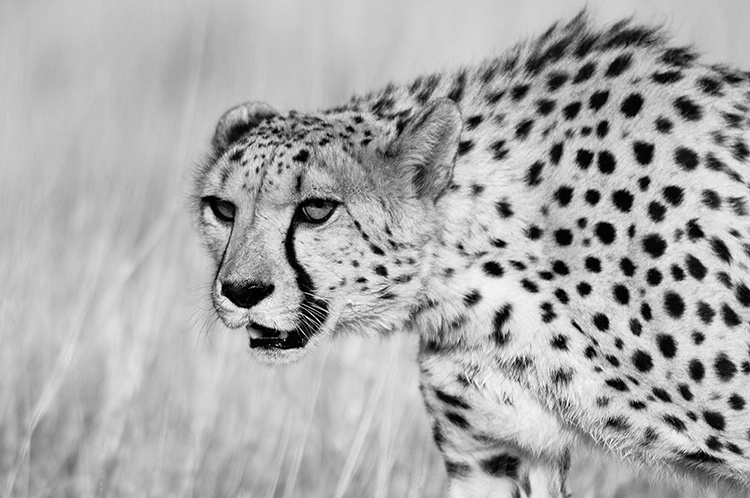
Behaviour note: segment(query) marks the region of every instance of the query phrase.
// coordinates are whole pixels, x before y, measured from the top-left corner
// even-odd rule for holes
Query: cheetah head
[[[233,108],[220,119],[212,143],[211,157],[197,173],[194,192],[194,221],[216,265],[211,295],[217,314],[229,328],[247,329],[251,353],[265,363],[285,363],[297,360],[328,337],[351,331],[383,333],[403,325],[418,305],[429,266],[430,248],[440,221],[435,206],[450,184],[462,122],[457,106],[449,101],[437,101],[396,126],[353,111],[306,115],[294,113],[283,116],[264,104],[250,103]]]

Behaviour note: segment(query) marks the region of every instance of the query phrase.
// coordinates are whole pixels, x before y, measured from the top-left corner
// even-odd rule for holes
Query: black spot
[[[722,352],[717,355],[714,364],[714,369],[717,376],[721,381],[728,382],[733,378],[737,372],[737,368],[734,362],[730,359],[726,353]]]
[[[466,82],[467,73],[465,70],[458,73],[455,80],[452,88],[448,94],[447,98],[459,104],[463,96]]]
[[[653,361],[651,355],[646,352],[642,350],[636,350],[632,357],[632,361],[635,367],[641,372],[646,372],[650,371],[653,367]]]
[[[620,75],[630,67],[632,60],[632,56],[629,54],[623,54],[614,59],[608,68],[605,74],[606,77],[615,77]]]
[[[618,190],[613,193],[612,198],[613,203],[620,211],[625,212],[629,212],[631,209],[633,201],[633,195],[629,191],[625,190]]]
[[[550,150],[550,162],[554,165],[559,164],[561,157],[563,153],[563,142],[559,142],[554,144]]]
[[[560,368],[553,372],[552,379],[554,383],[559,385],[562,384],[569,384],[572,379],[573,375],[573,371]]]
[[[655,222],[659,222],[663,221],[666,211],[666,207],[660,203],[656,202],[657,201],[653,201],[649,203],[648,210],[649,217]]]
[[[540,306],[542,312],[541,316],[543,323],[549,323],[556,319],[558,315],[554,311],[553,305],[549,302],[543,302]]]
[[[561,186],[554,194],[554,196],[557,201],[562,207],[567,206],[570,202],[572,198],[573,189],[567,186]]]
[[[684,313],[685,309],[685,305],[683,300],[681,296],[675,292],[670,291],[665,293],[664,298],[664,308],[668,315],[673,318],[677,319],[681,318]]]
[[[512,209],[509,203],[504,201],[498,201],[496,204],[496,208],[499,214],[504,218],[509,218],[514,214]]]
[[[591,293],[592,289],[591,285],[586,282],[580,282],[576,287],[577,291],[583,298]]]
[[[510,335],[503,330],[512,313],[512,304],[506,304],[496,312],[493,323],[494,327],[493,334],[493,338],[497,346],[502,346],[506,344]]]
[[[624,275],[628,277],[632,277],[635,272],[635,266],[632,261],[628,258],[622,258],[620,262],[620,268]]]
[[[607,331],[609,328],[609,320],[607,316],[601,313],[598,313],[593,316],[592,321],[596,328],[600,331]]]
[[[689,363],[688,368],[689,374],[692,380],[696,382],[701,382],[705,375],[705,368],[700,360],[696,359],[692,359]]]
[[[465,155],[466,154],[472,150],[474,146],[474,142],[471,140],[462,140],[464,141],[460,141],[458,147],[457,152],[459,156]]]
[[[612,243],[616,237],[616,231],[613,225],[607,222],[601,222],[596,225],[595,229],[595,233],[598,239],[604,244],[608,245]]]
[[[585,266],[588,271],[595,273],[599,273],[601,270],[601,263],[599,259],[591,256],[586,258],[585,262]]]
[[[646,165],[650,164],[653,158],[654,148],[653,144],[641,141],[637,141],[633,143],[633,148],[634,154],[638,163],[642,165]]]
[[[714,253],[718,258],[727,263],[730,263],[732,259],[731,253],[726,245],[722,240],[717,237],[713,237],[711,240],[711,246]]]
[[[652,313],[650,305],[645,302],[641,304],[640,312],[641,310],[641,315],[646,321],[650,321],[652,318]]]
[[[629,325],[632,334],[636,336],[640,336],[642,332],[642,326],[639,320],[635,318],[634,318],[630,320]]]
[[[735,291],[735,297],[740,304],[745,307],[750,306],[750,289],[743,283],[741,283],[736,286]],[[705,273],[705,267],[704,270]]]
[[[670,84],[679,81],[683,78],[683,73],[679,71],[665,71],[652,74],[652,80],[657,83],[662,84]]]
[[[714,79],[706,77],[702,77],[697,81],[699,89],[704,93],[708,95],[717,96],[721,95],[721,89],[722,83]]]
[[[737,411],[742,410],[745,406],[746,402],[744,398],[736,393],[729,397],[728,402],[729,406],[733,409]]]
[[[649,285],[654,286],[658,286],[662,282],[663,276],[659,270],[655,268],[652,268],[648,270],[646,277]]]
[[[614,378],[612,379],[607,379],[605,383],[609,386],[617,390],[622,392],[629,391],[629,389],[627,385],[622,379],[618,378]]]
[[[568,350],[567,340],[568,342],[568,337],[562,334],[558,334],[551,340],[551,344],[554,348],[562,350]]]
[[[483,265],[483,269],[485,273],[491,276],[496,277],[502,277],[504,273],[502,266],[498,263],[494,261],[488,261]]]
[[[591,95],[589,102],[589,106],[592,110],[597,111],[605,105],[608,100],[609,96],[609,91],[598,91]]]
[[[702,111],[701,107],[694,103],[692,100],[685,96],[682,96],[675,99],[674,104],[675,107],[683,119],[689,121],[696,121],[701,119],[702,115]]]
[[[579,149],[576,154],[575,162],[580,168],[584,170],[588,169],[592,162],[594,157],[593,152],[585,149]]]
[[[595,205],[599,202],[600,198],[600,195],[598,191],[594,190],[588,190],[585,194],[585,201],[591,205]]]
[[[534,123],[533,119],[528,119],[519,123],[516,128],[516,137],[522,140],[526,139],[530,133],[533,127]]]
[[[550,91],[555,91],[559,89],[563,85],[567,82],[568,78],[568,74],[556,72],[552,74],[548,79],[547,83]]]
[[[695,60],[696,56],[688,48],[681,47],[666,49],[660,60],[665,64],[677,67],[687,67]]]
[[[630,407],[634,409],[639,411],[645,409],[647,405],[643,402],[634,400],[629,402]]]
[[[537,226],[536,225],[532,225],[526,230],[526,234],[529,239],[532,240],[538,240],[543,235],[543,231]]]
[[[693,342],[697,345],[699,345],[703,343],[705,339],[705,335],[702,333],[698,331],[693,331],[691,335]]]
[[[721,208],[722,201],[719,195],[713,190],[709,189],[704,189],[701,194],[701,202],[706,206],[711,209],[715,210]]]
[[[499,454],[480,462],[482,468],[485,473],[497,478],[503,478],[516,479],[518,475],[518,469],[520,465],[520,459],[514,456],[506,454]]]
[[[469,293],[464,296],[463,301],[466,306],[473,306],[480,301],[482,297],[478,290],[474,289]]]
[[[697,222],[697,219],[690,219],[686,225],[687,229],[688,237],[693,242],[699,239],[704,237],[705,235],[700,226]]]
[[[619,367],[620,366],[620,362],[618,358],[612,355],[605,355],[605,359],[612,365],[615,367]]]
[[[609,125],[608,121],[603,120],[598,123],[596,130],[597,136],[600,138],[605,138],[608,133],[609,129]]]
[[[706,445],[710,450],[715,451],[721,451],[723,447],[723,444],[714,436],[709,436],[705,441]]]
[[[552,268],[554,272],[560,275],[568,275],[569,273],[569,269],[566,264],[562,261],[558,260],[553,263],[553,267]]]
[[[666,186],[662,192],[663,196],[667,202],[675,206],[679,206],[683,201],[683,189],[677,186]]]
[[[379,275],[384,277],[388,277],[388,271],[386,267],[382,265],[378,265],[374,267],[374,269],[375,273]]]
[[[709,410],[703,411],[703,417],[707,424],[714,429],[721,431],[725,430],[725,420],[722,414]]]
[[[660,117],[655,120],[655,127],[658,132],[664,134],[670,133],[673,127],[673,123],[668,119],[664,117]]]
[[[642,242],[643,248],[651,257],[656,258],[661,257],[664,253],[666,249],[667,245],[663,238],[659,235],[655,233],[648,235],[644,237]]]
[[[714,317],[716,313],[709,304],[702,301],[698,303],[697,312],[699,317],[703,323],[708,324],[712,322]]]
[[[296,155],[294,155],[292,159],[297,162],[305,163],[308,160],[309,156],[309,151],[305,149],[301,149]]]
[[[621,112],[628,118],[632,118],[636,116],[639,112],[642,106],[644,101],[641,95],[634,93],[629,95],[626,99],[624,99],[621,105]]]
[[[588,62],[582,66],[576,74],[573,80],[574,84],[580,83],[589,79],[592,77],[596,69],[596,65],[592,62]]]
[[[738,139],[732,147],[732,154],[735,159],[741,162],[745,162],[750,154],[750,149],[746,143]]]
[[[722,306],[721,310],[722,314],[722,318],[725,324],[729,327],[734,327],[740,324],[741,320],[734,310],[725,303]]]
[[[498,161],[503,159],[508,155],[509,151],[506,146],[505,140],[497,140],[490,145],[489,150],[492,153],[494,160],[498,160]]]
[[[554,101],[546,99],[542,99],[537,101],[537,112],[542,115],[545,116],[549,115],[555,108],[556,104]]]
[[[605,428],[606,428],[618,431],[624,431],[630,428],[630,425],[624,417],[609,417],[605,422]]]
[[[580,110],[581,106],[580,102],[575,102],[570,104],[563,108],[563,115],[567,120],[571,120],[575,118],[578,114]]]
[[[563,246],[567,246],[571,244],[573,239],[573,236],[571,231],[567,229],[559,229],[554,232],[554,236],[556,241],[558,245]]]
[[[652,391],[655,396],[662,401],[667,402],[672,402],[671,397],[667,391],[661,388],[655,387]]]
[[[528,279],[521,279],[521,284],[524,288],[526,290],[531,293],[537,293],[539,290],[537,284],[532,281]]]
[[[611,174],[615,169],[616,165],[616,161],[614,155],[608,151],[600,151],[598,155],[598,167],[600,171],[604,174]]]
[[[685,400],[690,401],[693,399],[693,395],[689,388],[690,387],[685,384],[679,384],[678,389],[681,395]]]
[[[683,432],[686,430],[686,426],[684,422],[679,418],[675,416],[671,415],[663,415],[663,420],[674,429],[679,432]]]
[[[672,335],[666,334],[658,334],[656,337],[657,344],[663,356],[670,359],[674,357],[676,353],[676,344],[674,339]]]
[[[370,246],[371,249],[373,253],[379,256],[381,256],[385,255],[385,253],[381,248],[376,245],[371,243]]]
[[[511,90],[511,98],[515,101],[519,101],[525,97],[530,87],[529,85],[518,85]]]
[[[623,305],[627,305],[629,302],[629,298],[630,298],[628,289],[624,286],[619,284],[614,286],[613,290],[613,294],[617,302]]]
[[[674,159],[678,166],[685,170],[690,171],[695,170],[699,163],[699,158],[697,153],[693,150],[686,147],[677,147],[674,152]]]

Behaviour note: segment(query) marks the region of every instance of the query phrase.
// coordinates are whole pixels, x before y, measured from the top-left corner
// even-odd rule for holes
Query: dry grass
[[[199,158],[217,115],[230,105],[248,99],[265,99],[281,110],[332,106],[352,94],[429,70],[482,58],[580,8],[580,2],[481,2],[468,7],[463,3],[345,2],[141,1],[129,0],[7,1],[0,3],[0,60],[4,69],[0,85],[0,484],[3,496],[133,496],[374,497],[440,496],[446,484],[441,461],[432,445],[416,387],[415,338],[397,337],[381,343],[341,340],[300,366],[270,370],[247,361],[244,338],[217,327],[204,296],[209,278],[208,261],[191,232],[185,209],[187,169]],[[709,48],[712,58],[748,64],[749,35],[728,21],[749,19],[747,4],[740,1],[706,8],[699,2],[665,2],[660,10],[644,0],[602,7],[601,17],[611,19],[639,8],[645,17],[670,22],[684,39],[693,38]],[[574,485],[580,497],[680,496],[685,493],[651,487],[615,466],[589,465],[591,459],[581,462]]]

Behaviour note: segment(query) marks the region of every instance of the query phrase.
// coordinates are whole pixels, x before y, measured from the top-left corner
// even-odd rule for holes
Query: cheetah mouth
[[[249,335],[249,346],[253,349],[291,349],[302,348],[307,344],[308,340],[299,330],[295,329],[289,331],[276,329],[268,327],[256,323],[252,323],[246,327]]]

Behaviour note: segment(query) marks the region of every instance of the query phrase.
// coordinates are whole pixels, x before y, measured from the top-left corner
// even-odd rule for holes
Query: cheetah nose
[[[223,282],[221,288],[221,293],[235,305],[242,308],[251,308],[273,293],[274,288],[274,284],[266,284],[259,282]]]

